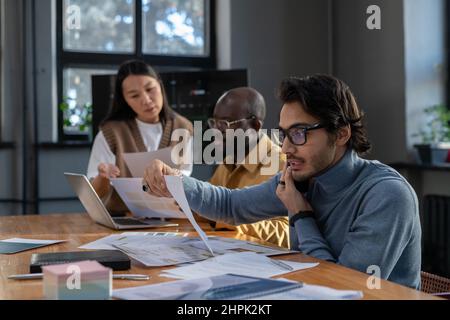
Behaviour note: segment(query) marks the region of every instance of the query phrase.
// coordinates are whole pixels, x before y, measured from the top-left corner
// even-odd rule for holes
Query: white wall
[[[446,65],[445,67],[446,56],[445,25],[445,21],[446,9],[444,0],[406,0],[404,4],[405,34],[405,64],[406,76],[405,93],[406,99],[407,137],[407,144],[410,151],[410,158],[414,160],[413,143],[420,143],[420,138],[411,137],[427,124],[424,116],[423,109],[430,106],[446,102],[445,86],[446,78]]]
[[[405,85],[406,134],[406,141],[409,152],[409,158],[412,162],[418,159],[417,151],[413,148],[414,143],[420,143],[420,137],[413,137],[427,122],[423,112],[425,108],[433,105],[446,103],[446,41],[445,37],[446,17],[445,0],[404,0],[405,34],[405,66],[406,74]],[[427,194],[450,195],[450,171],[423,171],[416,180],[410,179],[421,197]]]

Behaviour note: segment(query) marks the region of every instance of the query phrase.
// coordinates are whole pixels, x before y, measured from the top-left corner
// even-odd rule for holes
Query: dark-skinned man
[[[223,142],[224,158],[224,164],[219,165],[210,181],[211,184],[232,189],[238,189],[259,184],[268,180],[281,170],[285,163],[285,158],[281,153],[280,147],[272,143],[269,137],[261,131],[266,112],[265,100],[259,92],[249,87],[243,87],[230,90],[223,95],[216,104],[213,117],[208,122],[210,127],[221,131],[223,138]],[[221,223],[214,223],[217,230],[224,229],[237,230],[239,234],[244,234],[284,247],[289,247],[289,233],[288,218],[280,217],[251,224],[246,224],[235,227]],[[227,154],[227,129],[237,133],[239,129],[242,129],[241,133],[246,132],[244,159],[239,159],[239,153],[237,148],[241,147],[235,138],[234,148]],[[273,167],[272,171],[266,170]]]

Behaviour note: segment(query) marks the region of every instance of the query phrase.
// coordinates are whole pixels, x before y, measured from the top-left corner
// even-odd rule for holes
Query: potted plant
[[[62,102],[59,106],[59,108],[63,113],[64,128],[65,132],[77,140],[91,140],[92,128],[92,104],[86,103],[83,105],[78,105],[76,99],[65,97]]]
[[[449,161],[450,143],[450,110],[445,106],[440,104],[429,107],[424,110],[428,120],[426,126],[418,133],[413,136],[421,136],[422,143],[414,145],[418,152],[420,159],[423,164],[432,164],[437,165],[445,163]]]

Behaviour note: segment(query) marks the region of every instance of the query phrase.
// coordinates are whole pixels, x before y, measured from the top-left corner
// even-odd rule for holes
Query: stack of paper
[[[359,299],[363,297],[362,291],[338,290],[321,286],[311,285],[284,279],[267,279],[243,276],[239,275],[227,274],[224,275],[187,280],[182,280],[170,282],[123,289],[114,290],[113,297],[118,299],[131,300],[193,300],[216,299],[224,300],[228,299],[273,300],[340,300]]]
[[[192,280],[183,280],[171,282],[131,288],[115,290],[112,295],[116,298],[127,300],[150,300],[154,299],[163,300],[223,300],[234,299],[232,300],[248,299],[261,296],[272,293],[282,292],[302,287],[302,283],[284,281],[244,276],[240,275],[227,274],[223,275]]]
[[[148,241],[144,242],[140,241],[136,241],[132,243],[116,245],[114,246],[119,249],[133,259],[148,267],[156,267],[169,266],[203,260],[210,258],[213,255],[207,250],[199,249],[185,244],[185,239],[171,238],[162,243],[152,243]]]
[[[80,249],[93,250],[119,250],[114,246],[117,245],[126,244],[136,240],[143,241],[154,241],[154,243],[162,243],[166,242],[168,238],[172,238],[174,237],[181,238],[189,236],[187,233],[163,232],[125,232],[120,234],[115,234],[101,238],[95,241],[91,242],[79,247]]]
[[[116,234],[105,237],[79,247],[80,249],[97,250],[120,250],[135,260],[149,267],[163,266],[167,266],[180,264],[208,259],[212,256],[209,250],[201,239],[197,237],[187,237],[187,233],[182,234],[178,233],[146,232],[128,232],[120,234]],[[248,251],[256,252],[263,255],[270,256],[293,253],[295,252],[284,249],[265,246],[230,238],[214,237],[210,237],[208,241],[212,250],[218,255]]]
[[[233,253],[233,250],[239,251],[249,251],[254,252],[268,256],[284,255],[294,253],[299,253],[296,251],[292,251],[279,247],[273,247],[236,239],[232,238],[216,237],[208,237],[209,243],[214,252],[218,254]],[[202,249],[206,249],[205,244],[199,239],[197,240],[193,240],[189,242],[190,245]]]
[[[290,266],[293,270],[288,270],[273,262],[271,258],[252,252],[242,252],[238,253],[232,253],[219,256],[203,261],[165,271],[160,275],[167,277],[179,279],[194,279],[226,274],[234,274],[251,276],[267,278],[287,273],[309,268],[316,267],[319,263],[300,263],[289,261],[281,261]]]
[[[363,298],[363,293],[361,291],[339,290],[327,287],[314,285],[303,284],[301,288],[296,289],[267,295],[261,296],[257,299],[270,300],[354,300]]]
[[[156,217],[161,218],[179,218],[188,219],[203,241],[206,247],[212,255],[215,255],[209,244],[207,236],[197,223],[188,204],[184,190],[181,178],[177,176],[165,176],[166,185],[174,199],[168,198],[162,198],[154,197],[142,191],[142,178],[120,179],[110,179],[118,193],[127,206],[136,216],[143,217],[152,218]]]

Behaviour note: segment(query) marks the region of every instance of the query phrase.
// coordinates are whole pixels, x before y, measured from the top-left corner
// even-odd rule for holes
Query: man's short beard
[[[334,159],[334,156],[329,159],[319,158],[318,156],[314,156],[311,160],[312,168],[313,166],[313,171],[310,173],[296,175],[295,171],[293,174],[294,180],[298,182],[304,182],[309,180],[314,177],[319,175],[323,172],[329,168]],[[333,154],[336,155],[336,139],[337,139],[335,135],[329,134],[328,137],[328,150],[333,149]]]

